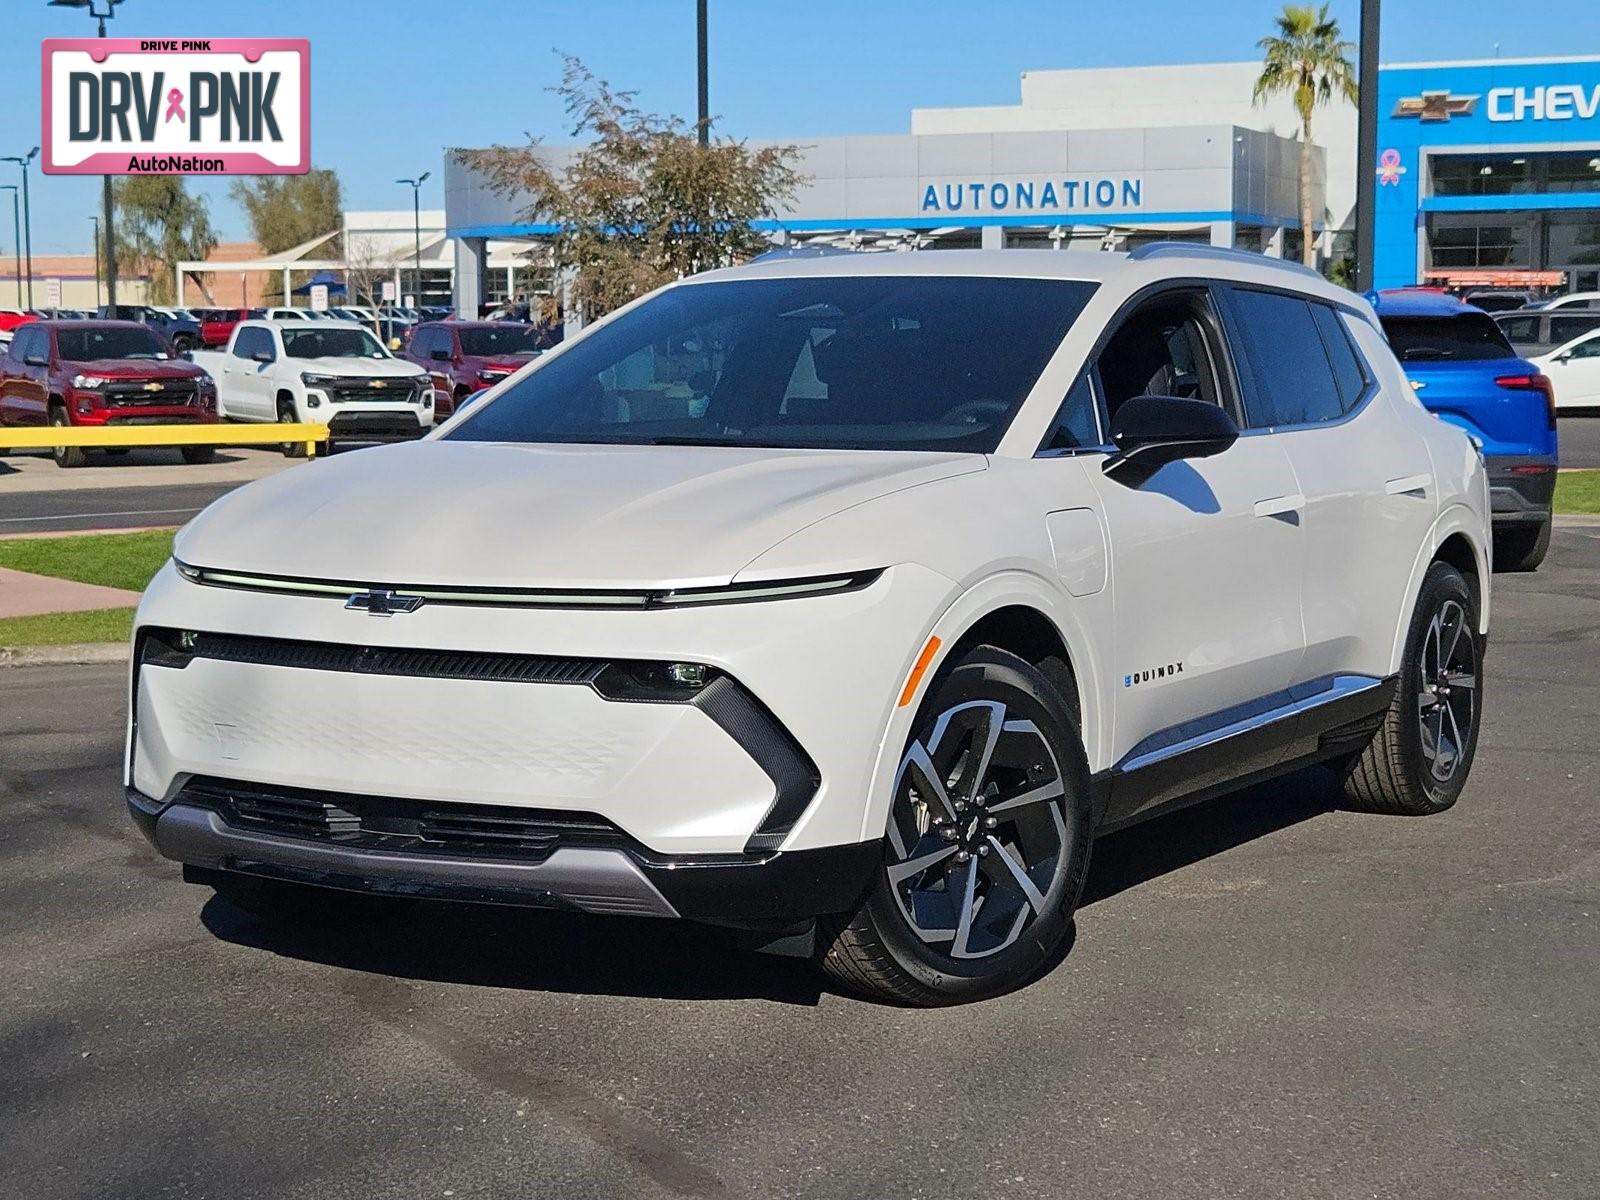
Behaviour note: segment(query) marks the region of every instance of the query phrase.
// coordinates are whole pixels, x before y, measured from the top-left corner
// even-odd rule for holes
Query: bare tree
[[[524,200],[523,219],[557,226],[552,249],[557,267],[574,269],[574,299],[590,317],[601,315],[672,279],[744,259],[769,247],[753,223],[787,209],[801,180],[794,168],[799,148],[785,145],[753,147],[742,141],[718,137],[701,146],[694,130],[679,119],[646,112],[635,104],[635,92],[615,91],[574,57],[565,57],[562,82],[550,90],[562,98],[582,147],[559,169],[536,137],[524,145],[457,152],[460,160],[484,174],[495,192]]]

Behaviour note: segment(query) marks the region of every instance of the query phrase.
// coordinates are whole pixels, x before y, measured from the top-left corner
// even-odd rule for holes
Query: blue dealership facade
[[[1422,283],[1515,286],[1524,282],[1560,290],[1600,290],[1600,58],[1392,65],[1382,70],[1379,91],[1379,161],[1369,167],[1378,174],[1375,278],[1380,287]]]

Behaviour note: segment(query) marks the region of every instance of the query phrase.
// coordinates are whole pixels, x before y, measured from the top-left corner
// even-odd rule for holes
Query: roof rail
[[[1208,244],[1178,241],[1156,241],[1139,246],[1127,253],[1130,260],[1140,260],[1162,258],[1209,258],[1226,261],[1243,262],[1312,276],[1320,280],[1324,278],[1317,270],[1291,260],[1268,256],[1258,252]]]

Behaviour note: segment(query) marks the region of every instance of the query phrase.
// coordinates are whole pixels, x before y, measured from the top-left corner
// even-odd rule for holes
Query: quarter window
[[[1068,392],[1051,428],[1046,432],[1041,451],[1075,450],[1099,446],[1103,442],[1099,434],[1094,391],[1089,372],[1083,372]]]
[[[1248,380],[1246,403],[1247,424],[1252,427],[1292,426],[1337,420],[1346,409],[1310,302],[1297,296],[1237,288],[1231,290],[1239,341],[1242,345]]]
[[[1311,307],[1318,330],[1322,337],[1339,394],[1342,412],[1349,413],[1359,404],[1370,383],[1370,375],[1351,339],[1343,319],[1336,310],[1325,304],[1311,303]]]

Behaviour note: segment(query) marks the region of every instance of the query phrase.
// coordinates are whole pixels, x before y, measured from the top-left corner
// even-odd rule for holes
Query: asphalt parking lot
[[[1453,812],[1423,821],[1339,812],[1323,772],[1308,772],[1112,837],[1099,844],[1073,953],[1026,992],[961,1010],[907,1012],[828,993],[802,964],[736,953],[716,934],[685,927],[444,906],[380,912],[369,923],[273,933],[177,877],[126,822],[117,776],[125,679],[115,667],[0,670],[0,1154],[7,1195],[42,1197],[895,1197],[1574,1197],[1599,1194],[1600,830],[1595,819],[1595,712],[1600,703],[1600,528],[1562,528],[1543,571],[1496,581],[1485,729],[1471,784]]]

